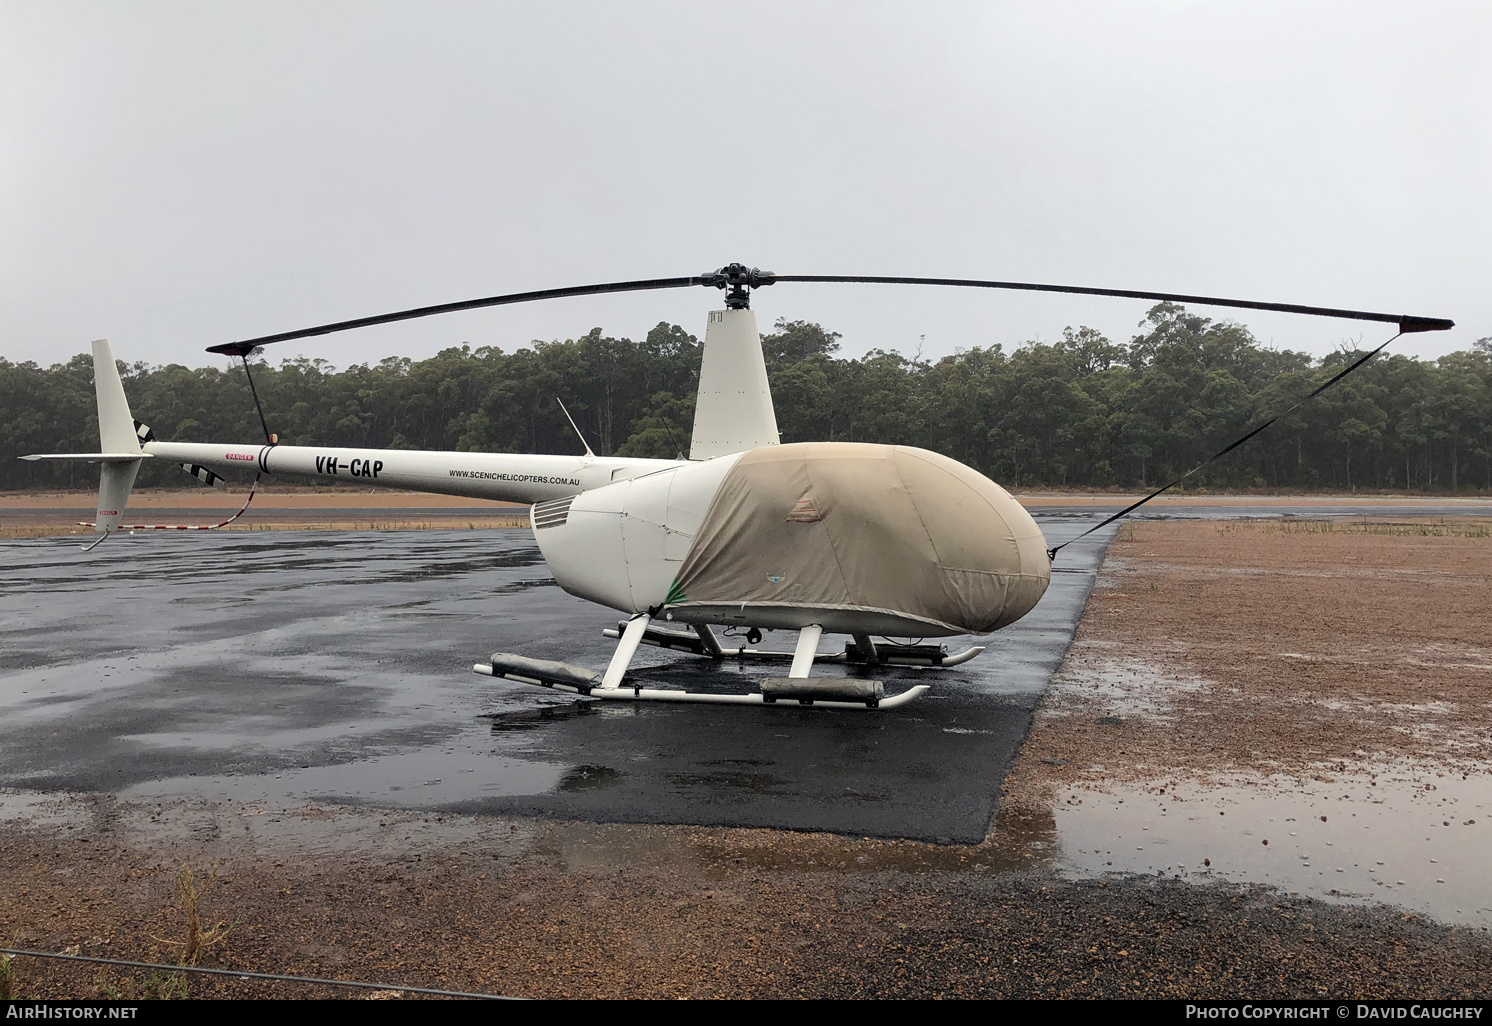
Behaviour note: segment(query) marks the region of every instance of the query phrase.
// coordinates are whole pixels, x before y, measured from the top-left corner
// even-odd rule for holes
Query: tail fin
[[[140,452],[139,438],[136,433],[136,423],[131,415],[108,340],[97,340],[92,343],[94,362],[94,375],[101,445],[101,452],[122,454]]]
[[[97,407],[102,453],[121,456],[134,455],[134,459],[102,463],[95,526],[95,532],[108,532],[119,528],[130,492],[139,471],[143,456],[135,422],[130,411],[108,340],[97,340],[92,343]]]

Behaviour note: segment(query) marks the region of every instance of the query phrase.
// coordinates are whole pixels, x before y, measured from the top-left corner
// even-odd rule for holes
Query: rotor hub
[[[725,304],[728,309],[750,309],[749,290],[773,284],[776,276],[771,272],[765,271],[739,263],[732,263],[712,272],[707,272],[700,276],[701,284],[726,290]]]

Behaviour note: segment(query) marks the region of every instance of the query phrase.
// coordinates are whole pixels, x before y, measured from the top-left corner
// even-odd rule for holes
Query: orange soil
[[[406,491],[341,489],[324,491],[291,490],[276,486],[261,489],[254,499],[254,508],[302,509],[395,508],[469,508],[486,511],[525,506],[517,503]],[[236,509],[247,495],[245,487],[218,491],[206,488],[194,490],[138,490],[129,497],[129,508]],[[0,494],[0,509],[88,508],[94,506],[95,492],[45,492]]]

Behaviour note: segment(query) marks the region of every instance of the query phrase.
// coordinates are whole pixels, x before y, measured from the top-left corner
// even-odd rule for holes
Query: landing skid
[[[743,695],[708,694],[628,685],[624,679],[628,666],[651,626],[650,616],[639,614],[621,626],[616,650],[604,674],[586,667],[506,653],[493,653],[490,663],[474,664],[474,672],[556,690],[605,699],[743,705],[791,705],[851,709],[895,708],[914,700],[930,689],[923,684],[890,698],[885,698],[882,681],[852,678],[814,679],[809,676],[823,628],[810,624],[800,631],[788,676],[761,680],[759,693]],[[705,628],[698,632],[699,643],[719,649],[712,634]],[[670,631],[665,635],[658,633],[659,640],[676,640],[680,633]],[[863,642],[873,650],[868,638]]]
[[[831,663],[876,664],[937,668],[956,666],[975,658],[985,650],[984,646],[972,646],[954,654],[948,654],[945,645],[899,645],[882,641],[873,645],[875,658],[868,660],[857,642],[848,642],[843,653],[814,654],[813,663]],[[707,658],[791,662],[796,653],[741,647],[722,647],[708,627],[696,632],[649,624],[640,640],[641,644],[683,652]],[[603,629],[604,637],[621,640],[628,621],[623,621],[616,628]]]
[[[930,690],[925,684],[886,699],[882,681],[853,678],[812,678],[810,674],[814,661],[858,661],[877,665],[897,656],[922,661],[913,665],[947,665],[942,646],[877,646],[868,635],[857,635],[841,657],[818,657],[817,648],[823,633],[822,625],[810,624],[800,629],[794,653],[765,652],[749,655],[749,649],[723,650],[708,626],[696,627],[693,634],[652,625],[649,614],[640,613],[606,634],[619,642],[604,674],[583,666],[498,652],[491,655],[491,662],[474,664],[474,672],[535,686],[602,699],[741,705],[791,705],[846,709],[892,709],[911,702]],[[762,679],[759,693],[730,695],[644,687],[625,682],[625,674],[640,643],[685,650],[720,660],[728,656],[792,660],[787,676]],[[953,658],[962,663],[983,649],[972,649]]]
[[[573,678],[563,679],[533,675],[533,667],[525,667],[526,672],[510,667],[505,653],[494,653],[494,663],[474,663],[474,672],[561,692],[584,695],[592,698],[631,701],[689,702],[694,703],[794,707],[811,706],[817,708],[862,710],[873,709],[880,710],[893,709],[909,703],[931,689],[926,685],[917,685],[895,696],[871,700],[851,701],[830,698],[782,696],[774,697],[762,692],[747,694],[713,694],[627,686],[608,688],[600,686],[600,674],[593,674],[592,683],[581,683]]]

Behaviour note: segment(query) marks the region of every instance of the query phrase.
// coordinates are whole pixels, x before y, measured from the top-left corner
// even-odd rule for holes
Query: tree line
[[[1285,409],[1359,354],[1348,347],[1322,358],[1264,347],[1243,324],[1201,317],[1175,304],[1159,304],[1127,342],[1114,342],[1089,327],[1066,328],[1057,342],[969,348],[935,361],[876,349],[857,359],[839,356],[840,335],[809,322],[779,320],[762,342],[783,441],[834,440],[909,444],[943,452],[1014,489],[1151,487],[1189,468],[1256,423]],[[580,452],[580,443],[555,399],[565,404],[596,453],[669,458],[688,451],[701,353],[700,341],[677,325],[661,323],[639,341],[606,336],[599,328],[580,338],[513,349],[463,345],[419,361],[395,357],[338,371],[322,360],[297,357],[274,366],[258,357],[253,374],[269,426],[282,443],[503,452]],[[1433,361],[1384,354],[1187,484],[1212,488],[1482,492],[1492,490],[1492,338]],[[95,451],[98,443],[91,356],[84,354],[50,367],[0,358],[0,488],[92,487],[96,467],[18,462],[25,452]],[[263,437],[242,367],[119,365],[132,411],[164,440],[253,441]],[[183,486],[188,482],[177,468],[146,463],[140,485]]]

